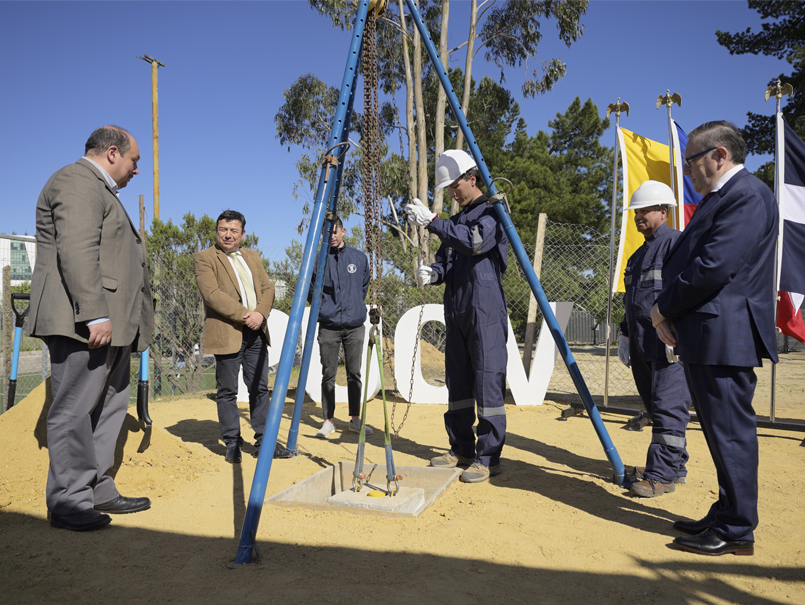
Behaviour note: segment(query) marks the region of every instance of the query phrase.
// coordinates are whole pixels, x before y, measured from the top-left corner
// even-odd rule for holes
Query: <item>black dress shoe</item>
[[[275,447],[273,458],[276,459],[289,459],[294,457],[298,455],[298,448],[294,450],[291,450],[285,447],[283,447],[278,444]]]
[[[680,520],[673,523],[673,528],[684,533],[692,535],[696,535],[702,532],[708,528],[711,521],[706,518],[696,521],[690,521]]]
[[[229,445],[228,444],[225,458],[226,462],[231,463],[240,463],[242,460],[241,448],[239,443],[234,443]]]
[[[49,512],[47,516],[52,527],[67,529],[73,531],[90,531],[98,529],[110,523],[112,518],[109,515],[103,514],[93,509],[87,509],[82,511],[63,515],[59,515]]]
[[[137,512],[149,509],[151,505],[150,499],[146,497],[136,498],[131,498],[119,496],[111,501],[94,506],[94,510],[105,513],[118,514],[125,514]]]
[[[672,542],[677,548],[693,553],[713,556],[725,554],[746,555],[754,555],[754,542],[743,540],[725,540],[719,533],[709,527],[701,533],[697,535],[689,537],[678,537]]]

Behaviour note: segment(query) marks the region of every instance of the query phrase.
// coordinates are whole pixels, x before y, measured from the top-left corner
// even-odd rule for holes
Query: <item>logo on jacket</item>
[[[347,269],[348,273],[353,274],[351,273],[356,273],[357,269],[356,265],[354,264],[349,264],[347,267]]]

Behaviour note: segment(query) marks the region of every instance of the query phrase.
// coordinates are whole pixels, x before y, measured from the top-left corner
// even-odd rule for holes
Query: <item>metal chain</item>
[[[367,17],[364,33],[362,58],[364,82],[364,114],[362,138],[364,144],[363,171],[363,181],[366,247],[370,257],[370,306],[379,314],[382,268],[382,246],[380,228],[379,173],[379,162],[378,139],[379,135],[378,108],[377,58],[376,49],[377,37],[375,12],[370,11]]]
[[[365,25],[362,56],[364,81],[364,119],[362,139],[364,143],[363,178],[366,247],[370,257],[370,307],[379,321],[382,286],[382,245],[380,188],[378,185],[380,177],[378,101],[377,60],[377,31],[375,15],[370,11]],[[396,401],[393,405],[390,422],[395,438],[398,438],[410,410],[413,389],[416,355],[419,344],[425,301],[424,285],[421,289],[422,300],[412,363],[408,403],[402,421],[397,428],[394,424]],[[425,252],[420,245],[420,264],[425,262],[426,256]],[[400,129],[400,141],[401,157],[404,156],[402,134]],[[395,112],[398,108],[394,102]]]

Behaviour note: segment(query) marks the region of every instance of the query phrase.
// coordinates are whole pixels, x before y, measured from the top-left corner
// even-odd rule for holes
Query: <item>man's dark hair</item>
[[[734,164],[744,164],[746,157],[746,144],[739,129],[733,124],[727,121],[712,121],[703,124],[691,131],[688,135],[688,140],[691,141],[695,140],[697,146],[706,149],[713,147],[724,147],[730,152],[731,160]]]
[[[241,225],[241,229],[245,231],[246,221],[244,215],[239,212],[232,210],[227,209],[220,214],[216,222],[216,229],[222,220],[227,222],[236,220],[240,221]]]
[[[477,167],[473,167],[467,171],[461,176],[462,180],[468,181],[471,176],[474,176],[476,179],[476,185],[480,188],[484,186],[484,183],[481,177],[480,171]]]
[[[341,218],[337,218],[334,223],[334,227],[338,227],[340,230],[344,230],[344,226]]]
[[[123,157],[128,152],[131,146],[130,134],[123,128],[111,125],[96,129],[90,136],[85,145],[85,154],[99,155],[105,153],[111,146],[115,146]]]

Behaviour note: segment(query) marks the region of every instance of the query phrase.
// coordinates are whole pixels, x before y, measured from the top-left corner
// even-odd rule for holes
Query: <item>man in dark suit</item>
[[[254,457],[259,454],[270,401],[268,386],[268,354],[267,347],[270,343],[267,322],[274,300],[274,288],[263,266],[259,253],[241,247],[245,233],[246,218],[239,212],[227,209],[217,219],[216,242],[214,246],[194,254],[194,265],[196,282],[205,304],[204,351],[215,355],[218,411],[220,429],[226,448],[225,461],[238,464],[242,460],[240,422],[237,400],[239,369],[243,368],[244,381],[248,389],[251,424],[255,434]]]
[[[31,284],[31,311],[26,333],[46,340],[51,358],[51,386],[53,399],[47,418],[47,436],[50,461],[46,495],[51,526],[79,531],[94,530],[111,522],[108,513],[132,513],[150,508],[150,499],[122,497],[108,473],[114,462],[115,446],[128,408],[131,351],[145,351],[153,333],[153,307],[143,242],[121,203],[117,194],[138,171],[139,149],[133,137],[120,127],[108,126],[93,131],[85,146],[85,157],[53,174],[43,188],[36,206],[37,257]]]
[[[754,367],[762,366],[762,358],[778,361],[774,320],[774,273],[779,214],[772,191],[742,166],[747,150],[739,130],[729,122],[707,122],[690,133],[685,151],[685,174],[689,174],[695,190],[704,197],[695,214],[666,257],[663,272],[664,287],[651,311],[652,322],[665,344],[676,346],[685,368],[693,402],[718,473],[719,497],[703,520],[675,522],[675,529],[692,535],[673,540],[678,548],[701,554],[716,555],[727,553],[746,555],[754,554],[754,530],[758,523],[758,445],[755,414],[752,403],[756,382]]]

